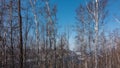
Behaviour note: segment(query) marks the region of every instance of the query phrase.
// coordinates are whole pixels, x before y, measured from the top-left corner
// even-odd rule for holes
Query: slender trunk
[[[87,58],[85,61],[85,68],[88,68]]]
[[[12,35],[13,35],[12,22],[12,0],[10,2],[10,20],[11,32],[11,47],[12,55],[11,53],[12,64],[12,68],[14,68],[14,53],[13,40]]]
[[[92,36],[91,32],[90,23],[90,21],[88,25],[89,27],[88,26],[89,30],[88,34],[89,32],[88,39],[88,44],[90,52],[90,56],[91,54],[91,34]]]
[[[30,0],[30,3],[32,7],[32,11],[34,15],[34,20],[36,27],[36,31],[35,29],[36,35],[36,44],[37,48],[34,49],[37,49],[38,56],[37,59],[37,64],[39,67],[39,31],[38,22],[37,15],[35,11],[35,6],[34,8],[35,3],[35,1],[33,5],[33,3],[32,0]]]
[[[54,38],[54,49],[55,53],[54,51],[55,55],[54,53],[54,58],[55,62],[54,60],[55,64],[55,67],[53,68],[56,68],[56,40]]]
[[[54,26],[53,25],[54,31],[54,40],[53,38],[54,42],[54,52],[55,50],[54,55],[54,60],[55,68],[57,68],[57,67],[56,63],[57,65],[56,61],[57,57],[56,56],[56,36],[57,28],[56,30],[55,25],[56,21],[57,21],[56,15],[56,11],[54,16],[55,18],[55,22],[54,20],[55,23],[53,24]]]
[[[3,63],[3,67],[6,68],[7,68],[7,60],[6,47],[6,32],[4,32],[4,40],[3,44],[4,54],[4,58],[5,56]]]
[[[63,58],[64,58],[63,51],[63,47],[64,43],[63,45],[63,40],[61,36],[61,49],[62,53],[61,51],[62,55],[61,54],[62,58],[61,56],[62,61],[61,64],[61,68],[64,68],[63,61],[64,61]]]
[[[19,38],[20,44],[19,43],[20,51],[20,57],[19,55],[20,59],[20,68],[23,68],[23,45],[22,32],[22,23],[21,10],[21,0],[18,0],[18,18],[19,26],[19,30],[20,40]]]
[[[28,30],[28,23],[27,25],[28,21],[28,15],[27,13],[27,17],[26,28],[25,38],[25,42],[24,49],[25,47],[24,54],[24,67],[26,67],[26,57],[27,59],[26,52],[26,48],[28,37],[27,38],[28,32],[27,28]],[[28,11],[27,10],[27,12],[28,12]]]
[[[99,67],[98,66],[98,62],[97,57],[98,59],[97,55],[97,51],[98,43],[98,22],[99,24],[98,19],[98,0],[96,0],[95,7],[95,68]]]

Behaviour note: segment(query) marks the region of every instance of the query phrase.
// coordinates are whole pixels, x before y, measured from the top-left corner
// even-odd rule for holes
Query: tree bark
[[[98,22],[99,24],[98,19],[98,0],[96,0],[95,7],[95,68],[97,68],[98,67],[97,54],[98,41]]]
[[[23,68],[23,45],[22,32],[22,23],[21,10],[21,2],[22,1],[18,0],[18,18],[19,26],[19,30],[20,40],[19,38],[20,44],[19,43],[20,50],[20,54],[19,59],[20,57],[20,63],[19,61],[20,65],[20,68]]]
[[[11,49],[12,53],[11,56],[12,62],[12,66],[10,67],[14,68],[14,54],[13,41],[13,35],[12,37],[13,33],[12,25],[13,27],[12,20],[12,0],[10,2],[10,21],[11,33]]]

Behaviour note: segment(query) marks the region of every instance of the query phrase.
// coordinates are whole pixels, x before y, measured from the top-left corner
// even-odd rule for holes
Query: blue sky
[[[53,0],[53,2],[57,4],[58,10],[58,14],[57,12],[58,17],[58,21],[60,28],[59,27],[60,31],[60,32],[64,32],[64,31],[67,26],[71,26],[75,25],[76,19],[75,18],[76,14],[75,11],[78,6],[83,3],[84,3],[84,0]],[[74,47],[74,42],[75,44],[74,37],[75,33],[73,32],[73,28],[68,29],[70,30],[70,42],[69,40],[71,47],[70,45],[70,49],[73,49]]]
[[[76,21],[75,16],[76,16],[76,12],[75,11],[77,7],[81,4],[85,5],[84,4],[86,3],[84,2],[89,0],[53,0],[53,2],[57,4],[58,8],[58,14],[57,12],[58,17],[58,21],[60,25],[64,27],[65,26],[69,24],[74,25]],[[120,0],[108,0],[108,3],[107,8],[109,12],[107,18],[108,18],[106,22],[108,23],[104,26],[110,29],[111,30],[119,26],[119,22],[118,24],[113,18],[114,16],[119,18],[120,12]]]
[[[113,29],[118,28],[120,27],[120,23],[119,23],[113,18],[115,17],[119,19],[120,19],[119,16],[120,18],[120,11],[119,13],[120,9],[120,0],[108,0],[108,3],[107,8],[109,12],[108,16],[107,17],[107,22],[106,20],[107,24],[105,25],[105,29],[109,30],[107,31],[112,31]]]

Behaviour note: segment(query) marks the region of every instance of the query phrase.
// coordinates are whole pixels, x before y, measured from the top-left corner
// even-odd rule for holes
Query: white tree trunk
[[[98,41],[98,24],[99,26],[98,17],[98,0],[96,0],[95,7],[95,68],[97,68],[98,67],[97,54]]]

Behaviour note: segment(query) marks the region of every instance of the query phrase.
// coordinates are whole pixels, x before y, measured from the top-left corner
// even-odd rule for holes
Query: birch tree
[[[103,1],[97,0],[94,1],[90,3],[92,4],[89,3],[87,6],[88,11],[93,19],[94,24],[95,23],[94,27],[95,33],[95,44],[94,42],[95,46],[95,54],[94,52],[95,56],[95,68],[99,67],[98,66],[97,56],[98,50],[98,42],[99,36],[98,38],[99,32],[100,24],[104,22],[106,16],[105,12],[106,14],[105,6],[106,8],[107,0],[101,0]]]

